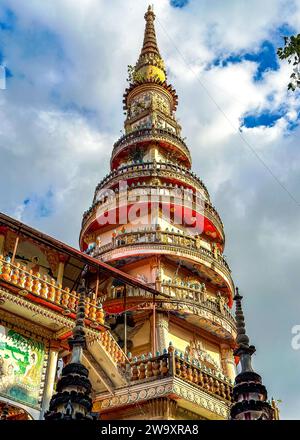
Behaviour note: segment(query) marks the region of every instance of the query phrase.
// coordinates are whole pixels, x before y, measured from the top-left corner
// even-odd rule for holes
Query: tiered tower
[[[171,341],[177,355],[199,363],[225,381],[234,380],[236,373],[233,351],[236,334],[235,321],[230,312],[234,290],[231,272],[223,255],[225,239],[222,221],[211,203],[209,194],[204,184],[191,170],[191,154],[181,135],[181,127],[175,116],[178,98],[172,86],[168,84],[165,66],[158,49],[154,25],[155,15],[150,6],[145,15],[146,23],[143,46],[135,67],[129,67],[129,86],[124,93],[125,133],[114,145],[111,158],[111,170],[97,186],[91,208],[84,214],[80,239],[80,248],[105,262],[118,267],[158,290],[162,294],[152,298],[142,296],[139,291],[125,289],[122,283],[102,284],[99,290],[99,300],[110,317],[109,322],[120,345],[134,357],[165,350]]]

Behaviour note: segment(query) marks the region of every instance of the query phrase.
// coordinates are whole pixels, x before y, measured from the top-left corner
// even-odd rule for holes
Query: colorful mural
[[[10,399],[15,400],[34,407],[39,406],[39,395],[41,387],[41,381],[43,365],[45,353],[45,347],[43,343],[27,338],[12,330],[6,328],[0,325],[0,394]]]

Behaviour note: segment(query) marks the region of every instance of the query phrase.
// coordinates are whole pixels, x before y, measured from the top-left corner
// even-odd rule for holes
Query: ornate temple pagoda
[[[235,291],[230,269],[223,255],[225,240],[223,225],[204,184],[191,170],[191,154],[181,135],[181,128],[175,116],[178,98],[174,89],[167,81],[165,66],[157,45],[153,11],[150,6],[145,15],[146,24],[143,45],[137,64],[129,69],[129,86],[124,93],[125,133],[113,146],[109,173],[97,186],[91,208],[84,214],[80,236],[80,250],[75,249],[0,212],[0,420],[45,419],[49,420],[120,419],[177,419],[246,420],[279,418],[275,402],[270,406],[261,377],[252,370],[251,357],[254,351],[246,334],[240,294]],[[236,320],[232,314],[233,297],[236,302]],[[242,371],[237,375],[236,364],[240,361]]]
[[[145,15],[146,24],[142,49],[136,65],[129,68],[129,86],[124,93],[125,133],[114,145],[111,157],[110,171],[96,188],[92,206],[84,215],[80,237],[81,250],[104,262],[108,263],[137,278],[146,286],[155,288],[160,294],[153,296],[143,296],[119,282],[110,290],[104,288],[101,300],[114,336],[133,364],[128,372],[131,388],[129,399],[127,386],[112,399],[107,395],[97,395],[95,404],[104,418],[140,417],[163,417],[167,414],[171,417],[212,418],[226,419],[229,414],[232,386],[236,373],[233,351],[236,335],[235,321],[231,313],[234,288],[230,269],[223,255],[225,239],[222,221],[211,202],[207,188],[191,169],[191,154],[181,135],[181,128],[175,116],[178,99],[175,89],[167,82],[166,69],[158,48],[154,26],[155,14],[150,6]],[[174,376],[172,380],[167,378],[171,368]]]

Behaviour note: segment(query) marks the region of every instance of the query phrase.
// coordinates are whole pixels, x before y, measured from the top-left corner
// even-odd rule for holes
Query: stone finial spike
[[[92,406],[91,390],[92,388],[89,378],[89,370],[82,364],[81,360],[86,341],[84,328],[85,308],[86,286],[86,280],[87,268],[85,268],[82,274],[80,286],[78,290],[79,295],[75,325],[73,329],[73,337],[69,339],[69,344],[72,351],[72,355],[70,363],[63,368],[61,376],[56,385],[56,392],[52,397],[49,406],[49,410],[45,412],[44,417],[47,420],[76,420],[83,419],[92,420],[93,418],[91,414]]]
[[[143,45],[141,53],[141,55],[143,55],[150,52],[155,53],[160,56],[159,51],[157,44],[156,35],[154,24],[155,16],[153,9],[150,4],[144,17],[146,21],[146,24],[144,34],[144,38]]]
[[[255,347],[253,345],[249,345],[249,338],[246,333],[245,320],[241,301],[243,297],[239,294],[239,290],[240,289],[236,288],[236,293],[234,297],[234,301],[236,302],[236,310],[235,314],[236,318],[237,334],[236,343],[237,341],[237,347],[234,352],[235,355],[240,357],[242,371],[253,371],[251,363],[251,358],[252,354],[256,351]]]
[[[237,337],[237,343],[249,347],[249,338],[246,333],[245,322],[245,320],[241,301],[243,297],[239,294],[239,290],[237,286],[236,288],[236,293],[234,297],[235,303],[236,301],[236,310],[235,315],[236,315]]]
[[[78,290],[79,296],[77,308],[76,318],[75,325],[72,332],[73,337],[69,339],[69,344],[72,349],[72,356],[71,363],[80,363],[83,350],[86,346],[86,342],[84,326],[85,312],[85,307],[86,285],[85,276],[83,275],[80,282],[80,286]]]

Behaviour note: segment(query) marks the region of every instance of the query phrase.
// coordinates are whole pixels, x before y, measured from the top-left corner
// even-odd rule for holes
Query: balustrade
[[[230,274],[229,266],[223,256],[219,254],[217,258],[215,257],[214,253],[200,245],[199,239],[198,238],[171,231],[163,231],[156,229],[149,228],[148,230],[140,231],[132,231],[119,234],[115,237],[114,236],[111,242],[97,248],[94,253],[94,256],[99,256],[111,250],[121,247],[131,245],[145,244],[149,243],[154,244],[158,243],[163,245],[180,247],[192,250],[207,258],[215,263],[225,267]]]
[[[127,362],[124,368],[127,372],[128,378],[131,382],[146,381],[151,381],[165,377],[177,377],[190,383],[195,386],[230,402],[232,401],[232,385],[229,379],[220,373],[214,372],[203,365],[196,359],[191,360],[177,354],[172,345],[170,345],[168,351],[166,348],[163,354],[158,353],[154,358],[151,354],[133,358],[129,355],[130,362]]]
[[[194,173],[188,169],[170,162],[142,162],[140,163],[135,163],[123,165],[117,169],[113,170],[111,173],[106,175],[103,179],[97,186],[96,191],[96,195],[98,190],[103,189],[113,180],[120,177],[124,178],[133,176],[135,172],[145,172],[148,174],[154,171],[157,172],[161,172],[162,177],[164,176],[163,172],[166,171],[172,174],[173,177],[178,177],[178,179],[182,181],[192,185],[202,193],[208,201],[209,199],[209,194],[207,189],[205,185],[199,177]]]
[[[33,274],[32,270],[28,270],[26,266],[19,263],[12,264],[9,260],[5,260],[2,254],[0,256],[0,280],[15,286],[19,288],[22,295],[30,294],[36,298],[40,298],[50,303],[59,307],[64,315],[76,313],[79,295],[74,291],[70,292],[69,288],[62,288],[61,284],[56,284],[56,282],[53,278],[49,279],[46,275],[42,276],[39,274]],[[105,314],[101,305],[96,304],[96,299],[86,298],[85,313],[86,318],[91,321],[91,326],[103,325],[105,320]]]
[[[147,379],[155,379],[170,375],[170,358],[167,351],[162,355],[159,354],[153,358],[151,354],[147,356],[143,355],[139,359],[133,358],[132,362],[127,366],[129,369],[129,376],[130,381],[135,381]]]
[[[208,298],[205,286],[203,284],[196,287],[191,287],[186,285],[187,283],[180,284],[164,281],[161,284],[161,289],[162,293],[163,293],[180,300],[186,300],[198,304],[198,302],[202,306],[214,312],[223,314],[228,320],[235,322],[233,317],[229,308],[222,298],[221,296],[216,298],[215,300]]]
[[[140,142],[150,139],[151,140],[161,140],[170,143],[184,153],[187,158],[191,163],[191,156],[188,148],[182,138],[171,132],[163,129],[153,128],[146,128],[142,129],[138,129],[124,135],[115,142],[113,149],[112,161],[120,151],[138,140]]]
[[[121,365],[124,365],[127,360],[127,358],[124,352],[120,347],[113,337],[109,331],[105,331],[105,332],[100,333],[98,340],[106,351],[111,356],[114,361],[115,362]]]
[[[193,288],[174,283],[163,281],[160,286],[160,291],[164,294],[169,296],[171,302],[177,301],[181,303],[183,302],[192,304],[209,310],[220,315],[228,320],[231,324],[235,325],[235,320],[229,308],[222,297],[219,297],[214,300],[207,297],[206,289],[204,285],[199,286],[199,288]],[[140,288],[128,285],[126,288],[126,297],[129,298],[135,297],[140,298],[146,298],[153,299],[153,295],[147,291]],[[99,302],[104,303],[111,300],[122,298],[124,293],[115,288],[111,288],[111,290],[98,298]],[[159,298],[161,303],[168,302],[168,299]]]
[[[223,235],[223,223],[216,209],[208,202],[191,191],[173,186],[167,186],[139,185],[132,184],[127,190],[123,192],[115,191],[114,195],[109,192],[106,195],[104,190],[101,194],[101,198],[97,201],[97,194],[92,206],[84,213],[83,220],[84,225],[95,212],[96,208],[98,217],[102,211],[104,212],[111,209],[115,209],[124,205],[141,201],[152,201],[171,204],[180,204],[201,213],[215,224],[219,230],[220,234]]]

